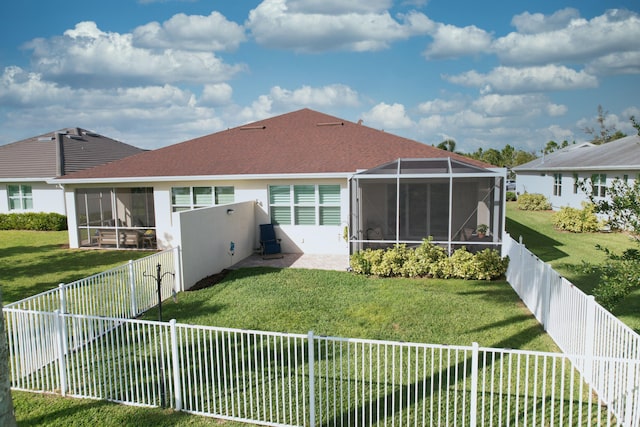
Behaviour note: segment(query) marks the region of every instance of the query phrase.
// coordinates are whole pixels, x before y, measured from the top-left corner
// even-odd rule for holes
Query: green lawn
[[[307,333],[311,329],[317,334],[450,344],[470,345],[475,340],[483,346],[505,347],[555,351],[554,345],[531,315],[524,309],[506,282],[410,279],[376,279],[340,272],[285,269],[254,268],[234,271],[224,281],[210,288],[179,294],[177,303],[169,302],[163,305],[163,314],[166,319],[174,317],[181,322],[193,322],[241,328]],[[11,302],[57,286],[61,282],[70,282],[147,255],[149,252],[127,251],[70,250],[65,248],[66,232],[22,232],[0,231],[0,280],[5,302]],[[19,425],[76,426],[164,425],[171,426],[221,424],[213,420],[166,410],[134,408],[110,403],[13,392]],[[156,313],[150,312],[147,317],[155,319]],[[243,425],[225,421],[228,426]]]
[[[509,202],[507,206],[507,214],[506,229],[516,241],[521,236],[526,247],[544,261],[548,263],[559,273],[586,293],[590,293],[600,280],[599,274],[586,274],[582,267],[583,261],[595,264],[603,263],[606,258],[604,252],[595,248],[599,244],[620,254],[624,249],[637,247],[630,237],[622,233],[572,233],[559,231],[554,229],[551,221],[552,211],[522,211],[517,209],[515,202]],[[640,287],[619,304],[613,312],[620,319],[636,331],[640,332]]]

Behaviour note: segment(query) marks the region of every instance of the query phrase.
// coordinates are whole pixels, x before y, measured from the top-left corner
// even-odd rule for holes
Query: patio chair
[[[281,254],[281,247],[280,243],[281,239],[276,238],[275,232],[273,224],[260,224],[260,240],[261,254],[264,256]]]

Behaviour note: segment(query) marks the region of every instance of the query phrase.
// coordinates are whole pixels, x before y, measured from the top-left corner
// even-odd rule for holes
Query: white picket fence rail
[[[186,412],[267,425],[325,426],[420,425],[502,426],[507,425],[609,425],[640,426],[640,372],[637,335],[599,307],[589,296],[583,302],[577,289],[562,279],[510,238],[504,245],[511,259],[507,279],[566,354],[486,348],[377,341],[255,331],[239,330],[129,319],[157,304],[156,288],[153,276],[159,263],[163,271],[176,273],[165,277],[161,293],[164,300],[179,288],[180,275],[177,250],[161,253],[9,305],[4,310],[9,342],[12,385],[15,389],[57,393],[70,396],[104,399],[134,405],[172,407]]]
[[[592,296],[586,294],[560,275],[526,248],[523,244],[507,236],[503,244],[504,251],[510,258],[507,280],[525,304],[564,353],[582,356],[573,362],[600,398],[620,420],[625,420],[627,425],[638,425],[640,418],[640,370],[611,370],[611,366],[602,362],[606,360],[640,360],[640,336],[596,302]]]

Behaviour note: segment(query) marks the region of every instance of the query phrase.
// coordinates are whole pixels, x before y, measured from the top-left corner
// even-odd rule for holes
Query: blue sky
[[[0,145],[66,127],[83,127],[143,148],[156,148],[306,107],[376,128],[434,145],[446,139],[455,139],[458,149],[467,152],[510,145],[538,153],[549,140],[579,142],[590,139],[583,129],[596,126],[598,104],[607,112],[606,123],[628,134],[635,133],[628,116],[640,117],[640,4],[637,0],[601,1],[544,0],[479,2],[468,0],[294,0],[230,1],[114,0],[107,2],[22,0],[1,2],[0,53]]]

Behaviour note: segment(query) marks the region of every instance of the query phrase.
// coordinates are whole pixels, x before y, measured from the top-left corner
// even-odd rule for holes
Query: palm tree
[[[17,426],[16,422],[11,394],[9,373],[8,364],[8,349],[7,338],[5,333],[4,316],[2,313],[2,294],[0,289],[0,426],[13,427]]]

